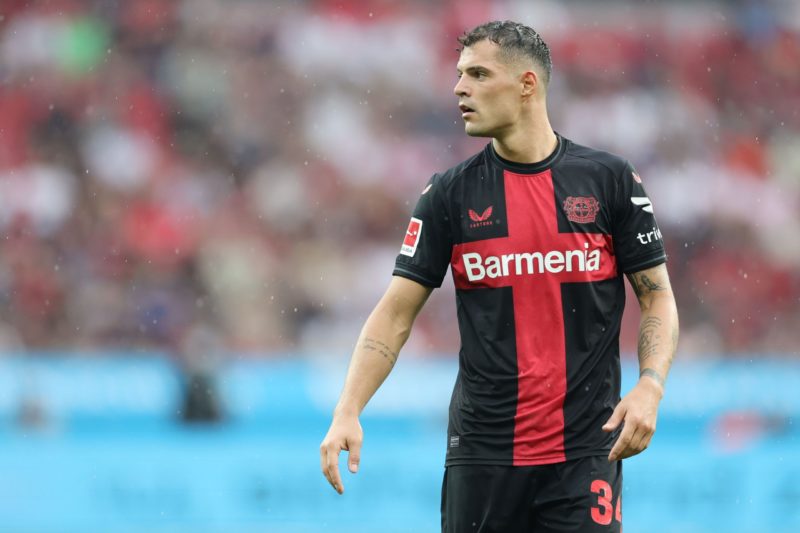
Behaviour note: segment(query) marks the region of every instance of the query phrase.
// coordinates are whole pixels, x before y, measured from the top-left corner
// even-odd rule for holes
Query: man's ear
[[[522,73],[521,77],[522,89],[522,96],[533,96],[540,90],[540,80],[538,75],[534,70],[529,70]]]

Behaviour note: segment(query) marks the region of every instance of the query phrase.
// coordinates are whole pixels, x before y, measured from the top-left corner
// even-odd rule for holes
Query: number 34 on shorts
[[[610,525],[613,519],[621,523],[621,494],[617,494],[615,500],[611,485],[603,479],[597,479],[592,481],[590,489],[592,493],[597,495],[597,504],[591,507],[591,517],[594,522],[600,525]]]

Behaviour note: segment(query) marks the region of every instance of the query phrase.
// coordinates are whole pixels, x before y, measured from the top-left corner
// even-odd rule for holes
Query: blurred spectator
[[[97,2],[7,0],[0,9],[0,255],[1,342],[31,349],[118,347],[167,348],[178,346],[201,320],[220,330],[226,350],[265,355],[297,350],[345,352],[383,288],[367,278],[388,277],[411,207],[429,175],[467,157],[485,142],[464,136],[452,94],[457,34],[488,18],[519,18],[538,29],[554,49],[555,76],[549,98],[555,129],[576,141],[615,151],[632,159],[653,198],[667,244],[681,317],[683,354],[771,352],[798,355],[796,325],[800,316],[800,145],[800,7],[789,1],[630,5],[610,17],[601,2],[430,2],[350,1],[259,2],[210,0]],[[446,289],[434,294],[406,351],[422,354],[455,353],[458,337],[451,320],[453,299]],[[636,342],[629,334],[622,349],[633,352]]]
[[[183,405],[180,411],[180,417],[183,422],[194,424],[199,423],[207,424],[220,422],[225,418],[216,382],[216,378],[224,349],[216,332],[208,326],[198,322],[191,327],[182,341],[179,350],[181,361],[180,367],[184,373]]]

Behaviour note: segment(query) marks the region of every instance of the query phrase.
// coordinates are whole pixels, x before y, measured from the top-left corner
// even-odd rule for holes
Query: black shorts
[[[621,532],[622,461],[608,462],[607,456],[592,456],[549,465],[532,466],[459,465],[446,467],[443,481],[441,510],[442,520],[442,533],[490,533]]]

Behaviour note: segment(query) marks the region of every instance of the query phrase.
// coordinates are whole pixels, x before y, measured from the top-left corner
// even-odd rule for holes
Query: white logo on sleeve
[[[648,197],[631,197],[631,200],[634,205],[642,207],[643,211],[650,213],[653,213],[653,209],[651,201]]]
[[[651,231],[644,233],[642,232],[638,233],[636,237],[641,244],[647,244],[651,243],[655,241],[662,240],[662,234],[658,228],[654,226]]]
[[[422,220],[412,217],[406,232],[400,253],[409,257],[413,257],[415,254],[421,233],[422,224]]]

